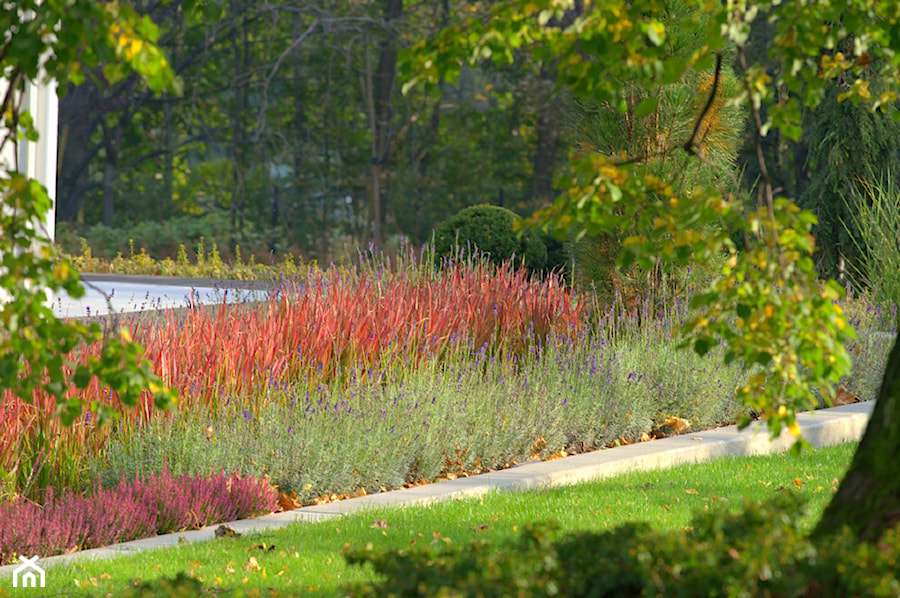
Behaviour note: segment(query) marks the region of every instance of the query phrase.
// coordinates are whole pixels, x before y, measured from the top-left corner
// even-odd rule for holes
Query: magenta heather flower
[[[57,496],[48,488],[43,506],[21,498],[0,504],[0,565],[12,563],[18,554],[46,556],[112,544],[169,532],[196,528],[272,512],[277,504],[277,491],[265,479],[220,473],[209,477],[172,476],[165,467],[162,472],[128,482],[123,479],[115,488],[103,490],[96,486],[91,496],[83,496],[67,491]]]

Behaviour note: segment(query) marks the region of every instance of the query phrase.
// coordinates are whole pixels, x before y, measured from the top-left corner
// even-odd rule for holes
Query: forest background
[[[569,159],[605,132],[585,136],[583,115],[556,86],[556,64],[523,59],[501,67],[488,61],[461,70],[458,79],[429,86],[402,86],[411,76],[416,49],[462,19],[489,8],[490,3],[446,0],[310,1],[253,2],[245,0],[206,2],[200,10],[185,10],[180,0],[145,0],[133,4],[159,27],[159,42],[180,80],[181,94],[154,94],[135,73],[110,85],[102,68],[86,73],[83,85],[68,87],[60,100],[58,193],[57,200],[58,241],[68,253],[79,253],[84,237],[97,257],[144,249],[155,258],[176,257],[182,243],[191,254],[202,238],[228,261],[239,252],[270,264],[288,252],[323,263],[341,258],[370,242],[390,252],[405,238],[418,245],[431,239],[432,229],[465,206],[497,204],[525,216],[550,203],[561,191],[553,186]],[[795,142],[774,129],[761,141],[773,188],[818,215],[816,264],[821,275],[837,277],[859,265],[861,245],[846,206],[873,182],[884,182],[898,166],[899,123],[838,99],[843,82],[834,80],[817,110],[803,115],[803,136]],[[748,203],[754,203],[758,164],[751,123],[741,119],[729,124],[735,145],[730,163]],[[754,22],[748,51],[764,57],[775,28],[760,18]]]

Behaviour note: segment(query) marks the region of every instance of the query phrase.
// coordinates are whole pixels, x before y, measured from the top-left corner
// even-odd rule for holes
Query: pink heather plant
[[[91,548],[184,529],[193,529],[220,522],[235,520],[273,511],[277,503],[277,491],[265,480],[222,473],[206,478],[184,476],[174,477],[165,468],[162,473],[130,482],[122,481],[117,487],[107,490],[96,489],[93,495],[85,497],[66,491],[57,496],[48,488],[44,506],[20,498],[0,504],[0,565],[14,562],[17,554],[46,556]]]
[[[227,478],[223,472],[207,478],[195,478],[184,475],[173,479],[166,466],[158,476],[152,472],[148,478],[138,478],[133,483],[120,482],[116,491],[124,495],[129,493],[138,502],[149,505],[158,515],[157,527],[160,533],[198,528],[213,523],[233,520],[262,513],[273,511],[277,503],[277,491],[269,486],[266,481],[249,477],[243,478],[233,474]]]

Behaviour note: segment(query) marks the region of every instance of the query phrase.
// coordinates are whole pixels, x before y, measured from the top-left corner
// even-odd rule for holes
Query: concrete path
[[[791,437],[786,433],[774,441],[770,441],[770,435],[757,425],[740,432],[733,426],[587,453],[545,462],[530,462],[500,471],[368,496],[228,523],[238,533],[282,527],[297,521],[314,521],[337,517],[360,510],[387,507],[400,507],[465,497],[474,497],[493,491],[517,491],[558,486],[603,478],[630,471],[665,468],[727,456],[757,455],[783,451],[791,445]],[[797,415],[804,437],[815,447],[827,446],[861,438],[875,402],[865,402]],[[203,529],[164,535],[40,560],[40,566],[57,566],[75,559],[101,559],[186,543],[213,540],[215,525]],[[0,566],[0,578],[10,574],[16,565]]]

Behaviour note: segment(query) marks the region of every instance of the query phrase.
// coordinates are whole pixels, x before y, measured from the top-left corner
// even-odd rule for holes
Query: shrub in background
[[[512,211],[498,206],[478,205],[462,210],[436,228],[434,234],[434,252],[436,258],[464,259],[477,250],[487,256],[490,262],[497,265],[514,259],[517,266],[521,261],[530,272],[565,271],[568,263],[567,252],[563,243],[550,235],[530,228],[524,229],[520,234],[513,230],[514,223],[523,220]]]
[[[225,262],[236,258],[231,252],[230,222],[227,212],[215,212],[201,216],[177,216],[161,222],[150,220],[141,221],[126,227],[109,227],[101,223],[85,227],[61,221],[57,226],[56,243],[66,254],[74,255],[82,249],[82,237],[97,258],[112,260],[119,254],[127,256],[134,252],[143,250],[158,260],[168,259],[177,260],[180,246],[185,245],[191,253],[205,237],[207,247],[217,245]],[[246,256],[256,256],[266,263],[270,254],[268,241],[248,230],[239,241]]]
[[[608,597],[650,595],[695,597],[724,596],[812,596],[831,597],[900,595],[897,560],[900,550],[900,527],[887,533],[876,546],[855,542],[849,533],[840,532],[817,543],[799,533],[797,512],[804,509],[802,500],[788,491],[765,503],[745,502],[743,511],[734,515],[721,508],[699,513],[688,528],[672,532],[658,532],[645,523],[629,523],[604,533],[588,532],[560,536],[552,522],[527,525],[514,546],[499,546],[480,540],[463,547],[439,542],[394,553],[376,553],[370,547],[345,550],[344,557],[351,564],[370,563],[384,581],[351,585],[347,591],[353,596],[585,596]]]

